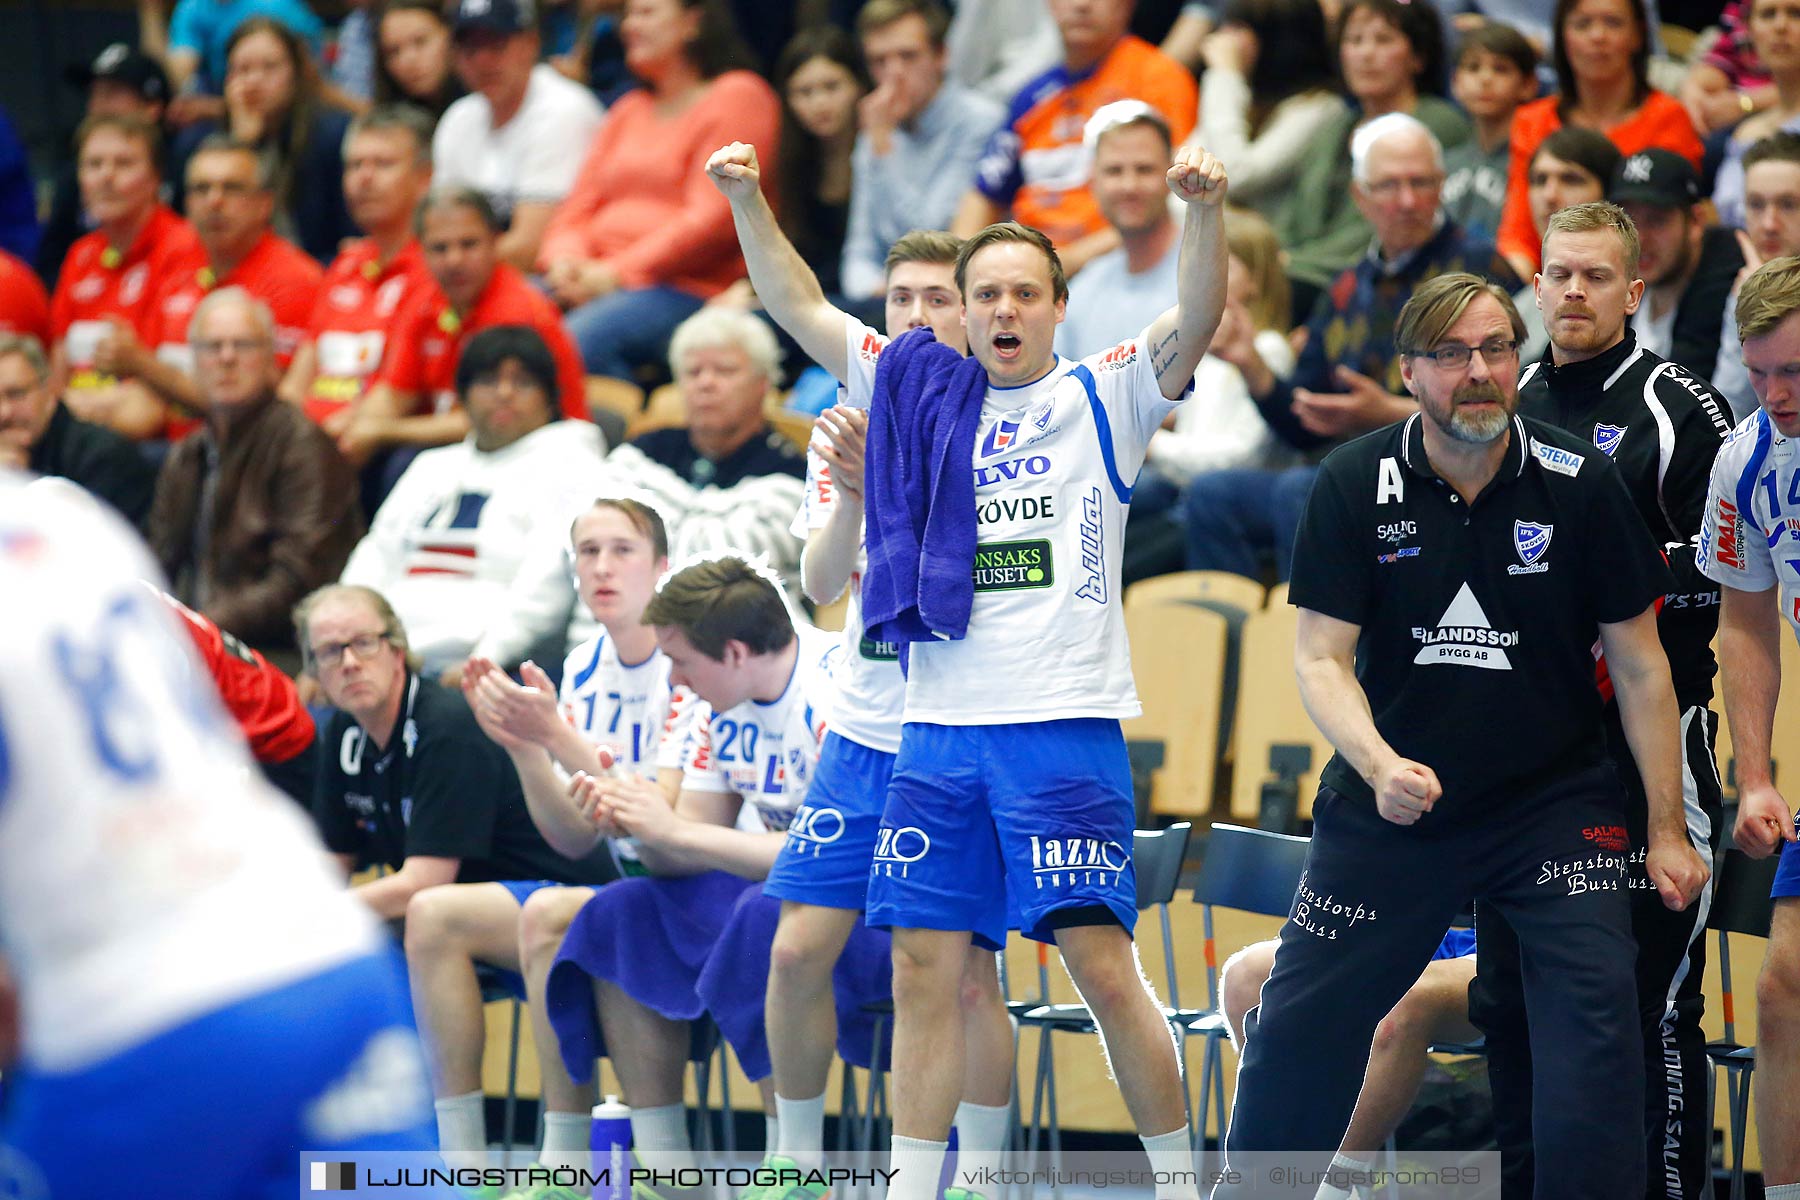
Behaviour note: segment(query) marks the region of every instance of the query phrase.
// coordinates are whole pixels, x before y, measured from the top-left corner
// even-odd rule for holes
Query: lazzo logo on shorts
[[[1032,835],[1030,839],[1032,868],[1038,888],[1063,886],[1065,874],[1070,887],[1079,882],[1093,882],[1093,876],[1111,874],[1115,883],[1130,862],[1129,853],[1116,841],[1087,838],[1048,838]]]
[[[815,857],[822,852],[822,847],[839,841],[845,830],[845,821],[841,812],[835,808],[810,806],[803,804],[794,813],[787,830],[788,838],[787,849],[798,854],[810,854]],[[811,843],[809,848],[801,843]]]
[[[1050,587],[1055,582],[1051,546],[1048,539],[988,543],[976,547],[973,572],[975,591],[1003,591]]]
[[[921,860],[931,849],[930,837],[919,828],[910,826],[891,828],[885,826],[879,830],[873,860],[872,872],[891,878],[897,873],[902,878],[907,877],[910,865]]]

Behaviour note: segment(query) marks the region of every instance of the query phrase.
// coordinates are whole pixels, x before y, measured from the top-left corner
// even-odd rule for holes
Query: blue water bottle
[[[630,1200],[631,1141],[630,1108],[613,1095],[606,1095],[603,1102],[591,1108],[591,1143],[593,1171],[606,1180],[594,1189],[595,1200]]]

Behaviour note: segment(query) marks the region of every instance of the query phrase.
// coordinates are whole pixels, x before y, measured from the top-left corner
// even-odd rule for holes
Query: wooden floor
[[[1066,1129],[1128,1132],[1131,1127],[1116,1087],[1109,1081],[1097,1043],[1064,1037],[1055,1049],[1061,1119]],[[1182,901],[1172,907],[1181,1002],[1186,1007],[1201,1007],[1205,988],[1200,913],[1196,905]],[[1735,938],[1732,944],[1739,1040],[1750,1043],[1755,1039],[1754,987],[1765,943],[1753,938]],[[504,1095],[510,1005],[496,1004],[488,1008],[489,1039],[483,1081],[489,1095]],[[1240,947],[1275,934],[1281,921],[1222,912],[1216,924],[1220,961]],[[1035,993],[1036,965],[1034,944],[1015,940],[1007,955],[1016,995]],[[1710,1038],[1720,1036],[1721,1026],[1715,935],[1709,934],[1705,1027]],[[1140,946],[1147,974],[1162,987],[1162,948],[1154,919],[1140,927]],[[528,1024],[521,1039],[520,1095],[537,1095],[537,1065]],[[1021,1046],[1019,1074],[1027,1099],[1036,1064],[1036,1038],[1028,1035]],[[758,1092],[732,1062],[734,1106],[754,1109]],[[1053,1000],[1075,1000],[1073,990],[1052,957]],[[835,1067],[827,1093],[828,1107],[835,1112],[839,1081]],[[1226,1049],[1228,1096],[1237,1060]],[[608,1064],[602,1064],[603,1088],[617,1091]],[[1747,1161],[1753,1171],[1758,1164],[1753,1129]],[[1722,1095],[1715,1116],[1719,1129],[1727,1125]],[[1193,1067],[1199,1070],[1198,1040],[1194,1044]],[[1212,1121],[1209,1135],[1217,1136],[1217,1121]]]

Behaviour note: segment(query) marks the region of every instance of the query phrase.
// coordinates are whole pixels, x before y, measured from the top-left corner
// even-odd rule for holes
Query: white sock
[[[685,1105],[678,1104],[632,1109],[630,1119],[633,1142],[633,1155],[638,1164],[651,1170],[671,1170],[695,1165],[687,1124]]]
[[[1765,1185],[1764,1194],[1767,1200],[1800,1200],[1800,1182],[1772,1185]]]
[[[780,1131],[783,1125],[783,1121],[780,1114],[779,1099],[777,1097],[777,1115],[764,1114],[765,1129],[765,1159],[776,1153],[779,1145]]]
[[[967,1180],[976,1172],[1001,1169],[1009,1132],[1010,1105],[994,1107],[978,1105],[966,1101],[959,1104],[954,1119],[958,1142],[956,1172],[962,1179]],[[958,1186],[971,1186],[973,1190],[989,1195],[997,1189],[978,1183],[964,1184]]]
[[[790,1099],[776,1094],[779,1138],[770,1143],[779,1155],[790,1159],[803,1169],[816,1169],[823,1166],[823,1130],[825,1098],[822,1094],[809,1099]]]
[[[583,1170],[591,1167],[591,1119],[588,1113],[547,1111],[544,1116],[544,1136],[538,1159],[544,1167]]]
[[[466,1094],[441,1098],[434,1101],[441,1155],[448,1166],[454,1169],[482,1169],[488,1166],[484,1105],[484,1094],[480,1089]]]
[[[1340,1152],[1334,1155],[1331,1164],[1331,1170],[1358,1173],[1368,1172],[1371,1166],[1370,1162]],[[1354,1188],[1341,1188],[1328,1179],[1322,1181],[1313,1200],[1353,1200],[1355,1193]]]
[[[1188,1126],[1184,1126],[1160,1135],[1139,1136],[1152,1170],[1158,1174],[1172,1176],[1169,1182],[1156,1184],[1155,1200],[1199,1200],[1198,1177]]]
[[[891,1140],[890,1165],[896,1172],[887,1194],[889,1200],[937,1200],[939,1179],[948,1147],[947,1141],[914,1139],[896,1135]]]

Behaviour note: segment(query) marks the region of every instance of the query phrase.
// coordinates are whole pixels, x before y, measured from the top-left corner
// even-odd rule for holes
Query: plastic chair
[[[1181,1010],[1168,905],[1174,899],[1191,832],[1191,823],[1179,822],[1161,830],[1134,830],[1132,857],[1137,887],[1136,905],[1140,912],[1157,908],[1160,922],[1168,1003],[1161,1009],[1179,1038],[1185,1042],[1187,1024],[1200,1010]],[[1053,1049],[1054,1033],[1098,1035],[1099,1025],[1086,1005],[1077,1003],[1044,1003],[1029,1008],[1017,1016],[1021,1026],[1039,1030],[1039,1053],[1027,1143],[1028,1162],[1035,1163],[1041,1133],[1047,1136],[1053,1164],[1061,1165],[1061,1130],[1057,1112]]]
[[[1745,1194],[1744,1146],[1747,1133],[1750,1078],[1755,1068],[1755,1047],[1737,1041],[1729,939],[1732,933],[1768,938],[1773,908],[1770,892],[1779,861],[1778,854],[1758,861],[1731,847],[1720,855],[1715,873],[1714,894],[1706,925],[1717,932],[1724,1038],[1706,1045],[1710,1064],[1708,1112],[1713,1112],[1712,1094],[1717,1070],[1725,1070],[1729,1116],[1730,1200],[1742,1200]]]
[[[1204,1147],[1207,1117],[1216,1099],[1222,1134],[1226,1109],[1222,1048],[1230,1033],[1224,1013],[1218,1008],[1219,966],[1214,929],[1214,908],[1225,908],[1270,916],[1288,917],[1306,859],[1310,839],[1227,824],[1214,824],[1208,838],[1193,893],[1194,902],[1202,905],[1203,945],[1209,1007],[1187,1023],[1185,1034],[1204,1038],[1199,1107],[1193,1105],[1191,1073],[1186,1074],[1196,1151]]]

